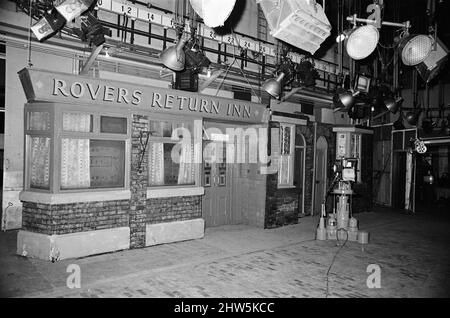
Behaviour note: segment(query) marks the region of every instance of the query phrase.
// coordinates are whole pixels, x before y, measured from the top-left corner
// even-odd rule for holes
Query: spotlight
[[[419,118],[420,112],[408,112],[405,117],[406,120],[409,125],[414,126],[417,124]]]
[[[355,97],[359,95],[360,93],[359,91],[353,92],[348,91],[344,91],[342,92],[338,92],[334,95],[333,100],[335,107],[340,108],[350,109],[354,104],[355,102]]]
[[[94,1],[95,0],[64,0],[66,1],[62,1],[59,5],[55,7],[61,15],[65,18],[67,22],[71,22],[74,19],[79,16],[91,6]]]
[[[43,41],[48,38],[54,35],[58,31],[63,28],[65,22],[66,22],[64,18],[57,10],[53,9],[48,12],[44,13],[44,16],[36,23],[30,28],[34,34],[39,41]]]
[[[223,0],[219,1],[215,0],[190,0],[190,3],[195,12],[202,18],[205,24],[209,27],[213,28],[223,26],[225,22],[230,15],[233,10],[236,0]]]
[[[438,74],[444,67],[447,60],[449,51],[442,41],[436,38],[436,42],[433,44],[433,48],[425,59],[418,65],[415,66],[424,81],[428,83],[435,78]]]
[[[392,98],[388,98],[383,101],[383,102],[385,106],[391,113],[396,114],[400,108],[401,103],[403,102],[403,98],[401,97],[397,97],[396,99]]]
[[[408,66],[414,66],[419,64],[423,62],[427,58],[430,53],[432,49],[433,43],[433,38],[429,36],[425,35],[408,35],[400,40],[399,45],[399,50],[401,53],[401,58],[403,63]]]
[[[319,75],[313,64],[309,61],[303,61],[298,65],[297,69],[297,73],[299,80],[300,84],[307,87],[314,86],[315,86],[316,82],[315,82],[318,77],[319,79]]]
[[[379,38],[379,31],[375,26],[371,25],[366,25],[353,29],[349,35],[346,41],[346,50],[348,54],[352,59],[356,60],[360,60],[365,58],[369,56],[376,48],[378,44]]]
[[[355,83],[355,90],[358,91],[366,93],[369,93],[371,83],[371,79],[370,78],[360,74],[358,74]]]
[[[184,70],[186,57],[183,48],[187,40],[181,38],[177,44],[166,49],[161,53],[160,58],[162,62],[166,67],[175,71],[179,71]]]
[[[285,73],[280,73],[278,77],[275,80],[274,78],[266,80],[262,87],[262,89],[268,93],[275,98],[278,99],[281,92],[282,85],[281,83],[284,77],[285,77]]]
[[[189,42],[188,44],[184,46],[183,51],[184,49],[185,59],[185,65],[186,69],[189,69],[196,73],[200,72],[202,68],[207,67],[211,64],[210,60],[206,57],[204,53],[200,50],[196,44],[194,43]]]
[[[111,31],[109,28],[103,27],[97,18],[90,12],[89,12],[81,17],[81,32],[79,35],[80,39],[94,44],[97,47],[101,45],[105,42],[105,35],[111,36]]]

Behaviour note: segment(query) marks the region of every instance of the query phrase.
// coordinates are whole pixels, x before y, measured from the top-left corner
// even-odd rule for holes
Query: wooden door
[[[226,150],[225,143],[212,141],[204,141],[203,164],[203,184],[205,191],[202,204],[203,216],[207,227],[224,225],[232,223],[231,188],[232,184],[231,178],[232,174],[230,165],[226,163]]]

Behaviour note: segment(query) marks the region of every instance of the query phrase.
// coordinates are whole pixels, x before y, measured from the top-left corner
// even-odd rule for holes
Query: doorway
[[[298,191],[298,218],[305,216],[304,203],[304,199],[305,177],[305,160],[306,144],[304,136],[300,134],[297,134],[295,139],[294,174],[294,185]]]
[[[315,188],[314,211],[315,214],[321,214],[321,206],[325,198],[326,191],[327,175],[327,161],[328,147],[328,143],[325,137],[321,136],[317,139],[316,152],[316,158],[315,181]]]
[[[226,147],[224,142],[214,141],[205,141],[203,151],[203,186],[205,190],[202,207],[203,211],[203,217],[205,221],[205,225],[209,227],[214,226],[226,225],[232,223],[232,215],[231,194],[232,174],[230,165],[226,163]]]
[[[405,202],[406,180],[406,158],[407,160],[406,152],[402,151],[398,151],[393,153],[393,162],[392,195],[392,207],[400,209],[405,209]]]

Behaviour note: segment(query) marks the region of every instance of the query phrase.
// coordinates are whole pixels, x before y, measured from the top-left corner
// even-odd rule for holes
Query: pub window
[[[196,181],[196,167],[194,163],[194,145],[193,122],[165,121],[150,121],[149,126],[148,161],[148,182],[150,187],[195,185]],[[175,132],[182,132],[176,128],[184,128],[189,133],[185,136]]]
[[[292,187],[294,182],[294,161],[295,133],[295,125],[291,124],[280,123],[280,155],[278,177],[278,187]]]
[[[50,190],[50,173],[49,175],[50,167],[50,138],[46,137],[36,136],[27,136],[28,141],[29,161],[29,183],[31,188],[39,189],[43,189]]]
[[[76,111],[65,111],[55,110],[53,105],[45,105],[41,107],[27,107],[26,116],[26,129],[27,189],[49,190],[53,192],[72,190],[91,189],[122,188],[126,187],[126,150],[129,142],[128,129],[128,118],[123,116],[104,116],[99,114]]]
[[[28,156],[27,160],[28,170],[28,183],[30,188],[49,190],[50,188],[50,173],[51,135],[51,129],[50,112],[44,111],[32,111],[27,113],[26,136],[26,144]]]
[[[104,188],[121,188],[125,187],[125,157],[127,125],[127,118],[123,117],[99,116],[100,120],[95,121],[93,114],[78,112],[63,112],[62,117],[62,128],[64,136],[61,139],[61,163],[60,186],[61,190],[89,189]],[[111,134],[124,134],[113,139]]]
[[[125,141],[91,139],[61,138],[61,190],[75,189],[104,188],[113,188],[124,187],[125,167]]]

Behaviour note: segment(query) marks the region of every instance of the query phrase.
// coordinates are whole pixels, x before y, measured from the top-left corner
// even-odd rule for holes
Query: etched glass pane
[[[89,114],[77,113],[63,113],[63,130],[65,131],[80,132],[92,132],[93,130],[92,124],[93,122],[92,118],[93,116]]]
[[[50,152],[50,138],[42,137],[30,137],[29,154],[29,159],[30,165],[29,169],[30,187],[35,188],[46,189],[50,189],[49,176]]]
[[[50,113],[48,112],[34,112],[34,111],[28,113],[28,130],[36,130],[45,131],[50,130]]]
[[[125,171],[125,141],[95,140],[62,138],[61,161],[61,189],[105,188],[109,188],[124,187]]]

